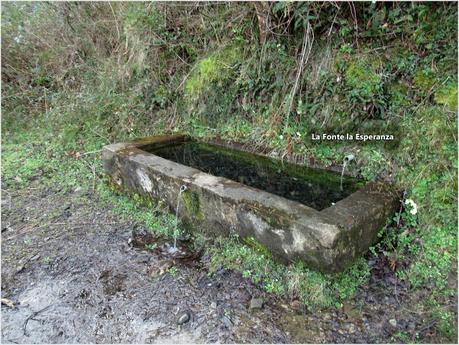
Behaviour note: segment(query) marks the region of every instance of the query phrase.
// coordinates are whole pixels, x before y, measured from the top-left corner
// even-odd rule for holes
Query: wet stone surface
[[[206,266],[207,257],[189,251],[184,243],[179,243],[180,250],[173,255],[168,254],[169,242],[159,240],[154,251],[133,245],[133,233],[138,234],[142,225],[124,221],[108,209],[91,193],[63,193],[40,186],[36,180],[34,187],[27,190],[6,191],[1,224],[9,224],[2,232],[2,299],[8,299],[1,306],[1,343],[257,343],[388,342],[396,334],[403,331],[411,341],[418,337],[426,342],[435,341],[435,335],[429,321],[416,310],[409,310],[413,299],[426,297],[410,295],[407,289],[379,262],[372,263],[372,276],[368,284],[360,288],[356,298],[340,308],[326,311],[308,310],[296,299],[282,299],[266,293],[258,286],[245,279],[238,273],[221,268],[213,275],[209,275]],[[262,309],[250,310],[252,298],[262,299]]]

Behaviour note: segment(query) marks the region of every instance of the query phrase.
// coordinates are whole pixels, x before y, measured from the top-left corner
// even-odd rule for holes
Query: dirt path
[[[15,191],[4,191],[2,205],[2,298],[7,298],[16,304],[14,308],[2,304],[2,343],[206,343],[210,342],[235,343],[350,342],[366,342],[389,341],[391,335],[401,330],[414,334],[424,323],[411,314],[401,319],[399,299],[403,297],[403,288],[394,283],[390,291],[379,283],[360,291],[358,301],[336,311],[316,313],[292,306],[288,302],[267,294],[237,273],[222,269],[212,276],[207,275],[204,257],[191,264],[175,263],[163,255],[134,247],[131,242],[132,230],[139,225],[124,222],[110,210],[103,207],[94,194],[80,192],[65,194],[46,189],[38,184],[31,189]],[[261,297],[264,302],[263,310],[253,310],[249,307],[252,297]]]
[[[273,313],[268,303],[262,312],[250,313],[247,307],[252,295],[263,296],[262,292],[234,273],[224,271],[210,279],[206,272],[192,267],[179,267],[174,274],[161,272],[165,260],[143,250],[136,249],[129,245],[133,224],[120,223],[118,218],[108,210],[99,209],[92,195],[70,195],[66,197],[53,192],[29,193],[23,191],[13,196],[11,207],[5,201],[3,239],[2,296],[17,302],[18,306],[13,309],[2,306],[2,337],[4,342],[57,342],[102,343],[135,342],[140,343],[161,342],[287,342],[290,338],[272,322]],[[189,321],[181,325],[176,324],[180,316]],[[158,267],[156,276],[149,274]]]

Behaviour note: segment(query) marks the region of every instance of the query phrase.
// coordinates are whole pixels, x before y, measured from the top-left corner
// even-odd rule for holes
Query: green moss
[[[203,91],[214,83],[227,78],[233,73],[234,65],[242,60],[241,53],[241,48],[238,46],[231,46],[224,49],[214,52],[197,62],[194,70],[186,82],[185,87],[185,93],[188,97],[195,99],[199,97]]]
[[[380,61],[367,58],[354,57],[354,59],[348,66],[345,72],[345,84],[353,90],[350,92],[365,99],[369,99],[378,92],[381,90],[381,77],[377,70],[380,68]]]
[[[215,241],[220,245],[209,248],[211,254],[211,262],[210,271],[212,272],[222,265],[240,272],[246,277],[255,282],[260,282],[266,291],[286,296],[298,296],[306,306],[313,308],[325,308],[333,306],[341,306],[342,301],[353,296],[359,285],[365,282],[369,273],[368,265],[363,258],[356,260],[353,265],[343,272],[335,275],[326,275],[309,269],[301,262],[292,263],[287,266],[277,262],[271,254],[266,252],[266,248],[258,243],[256,239],[249,237],[241,239],[238,235],[224,238],[218,237]]]
[[[430,91],[433,86],[435,85],[436,81],[434,73],[429,69],[423,69],[416,72],[416,73],[413,80],[414,84],[415,87],[421,91],[425,93]]]
[[[106,184],[109,190],[118,195],[127,195],[137,204],[149,208],[147,209],[152,209],[153,207],[158,206],[158,201],[147,195],[143,195],[131,190],[124,187],[116,183],[111,176],[106,176]]]
[[[186,191],[182,193],[182,197],[183,203],[188,214],[190,216],[198,220],[203,220],[204,216],[201,210],[201,208],[199,196],[197,192],[186,190]]]
[[[253,237],[244,237],[243,239],[242,237],[242,242],[248,246],[253,249],[257,252],[267,257],[272,257],[272,255],[268,248],[262,244]]]
[[[272,227],[280,229],[290,225],[289,224],[296,219],[292,219],[292,215],[279,210],[274,208],[266,208],[266,206],[259,204],[259,203],[247,200],[243,200],[245,204],[249,204],[251,208],[256,209],[258,214],[260,214],[263,220]]]
[[[451,83],[440,89],[436,92],[434,98],[437,103],[440,104],[448,106],[451,110],[455,110],[457,109],[457,105],[458,91],[457,82],[453,83]]]
[[[392,105],[398,107],[409,106],[411,102],[410,101],[410,93],[409,95],[410,90],[408,86],[400,82],[395,82],[389,85],[388,86],[388,94],[389,92]]]

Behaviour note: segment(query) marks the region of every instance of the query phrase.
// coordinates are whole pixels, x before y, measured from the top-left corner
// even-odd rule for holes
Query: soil
[[[66,193],[46,187],[35,179],[26,190],[2,189],[2,304],[1,327],[2,343],[300,343],[361,343],[400,341],[391,337],[400,332],[406,334],[406,341],[421,339],[427,342],[438,341],[431,321],[409,307],[412,301],[424,297],[410,294],[408,288],[397,280],[391,270],[379,260],[372,262],[373,268],[370,283],[360,288],[356,298],[340,308],[326,311],[308,310],[297,301],[285,299],[269,294],[236,272],[222,269],[212,275],[208,274],[206,256],[191,253],[181,256],[167,250],[172,244],[162,241],[154,251],[133,245],[142,241],[133,237],[143,225],[124,221],[103,204],[95,193],[78,191]],[[262,298],[263,308],[250,308],[252,298]]]

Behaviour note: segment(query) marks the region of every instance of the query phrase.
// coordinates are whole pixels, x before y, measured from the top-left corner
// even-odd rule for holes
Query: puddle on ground
[[[159,147],[145,146],[141,149],[161,157],[202,171],[216,176],[223,177],[242,183],[248,186],[263,190],[301,203],[317,210],[321,210],[350,195],[362,186],[362,182],[356,179],[348,177],[344,178],[342,191],[340,184],[341,175],[334,172],[306,167],[246,152],[200,142],[190,141],[182,143],[175,143]]]

